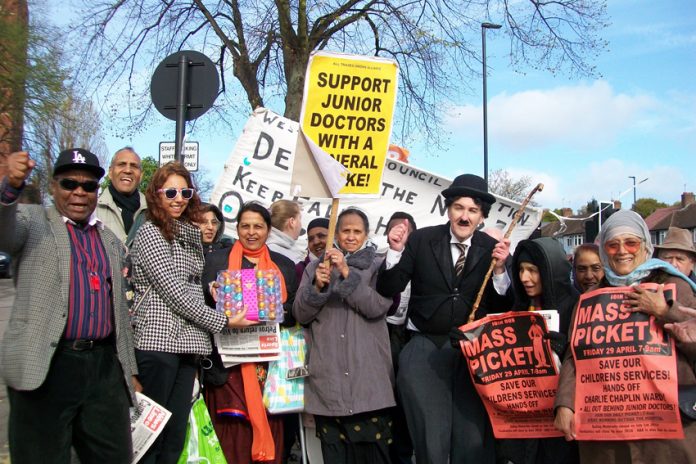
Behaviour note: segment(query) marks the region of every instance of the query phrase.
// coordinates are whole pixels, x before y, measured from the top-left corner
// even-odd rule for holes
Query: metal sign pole
[[[186,125],[187,107],[188,103],[187,99],[188,73],[188,59],[186,55],[180,55],[178,65],[178,86],[177,103],[176,126],[175,151],[175,156],[177,161],[184,165],[184,137]]]
[[[204,55],[195,51],[188,50],[177,52],[165,58],[157,67],[152,77],[150,90],[153,104],[162,115],[176,123],[174,146],[174,159],[185,166],[185,143],[186,121],[193,120],[199,117],[211,108],[217,96],[219,87],[219,76],[214,63]]]

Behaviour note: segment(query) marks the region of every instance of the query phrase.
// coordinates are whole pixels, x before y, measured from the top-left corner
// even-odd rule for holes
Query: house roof
[[[586,215],[575,215],[564,219],[565,227],[564,231],[562,228],[562,224],[561,220],[552,222],[542,225],[541,230],[541,236],[550,237],[574,235],[583,235],[585,232],[585,228],[584,224],[587,217]]]
[[[667,230],[670,226],[688,229],[692,229],[696,228],[696,203],[692,203],[683,208],[676,206],[656,209],[645,221],[650,231],[663,230]]]
[[[659,208],[655,210],[652,214],[645,218],[645,221],[647,225],[649,230],[667,230],[671,224],[672,218],[672,214],[680,208],[677,206],[673,206],[671,207]]]
[[[696,228],[696,203],[692,203],[683,208],[676,211],[674,213],[672,216],[671,222],[669,226],[677,227],[685,229],[692,229]]]

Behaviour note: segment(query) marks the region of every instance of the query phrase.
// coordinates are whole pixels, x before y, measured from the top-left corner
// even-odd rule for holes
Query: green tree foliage
[[[578,214],[583,215],[587,215],[595,213],[599,211],[599,205],[598,201],[594,198],[591,199],[591,200],[587,202],[588,203],[579,209]]]
[[[555,222],[559,220],[555,215],[551,214],[549,210],[545,208],[542,218],[542,222]],[[562,216],[563,212],[561,208],[557,208],[552,210],[557,216]]]
[[[653,198],[639,198],[635,203],[631,209],[641,215],[641,217],[646,218],[656,210],[660,208],[668,207],[668,205]]]
[[[144,193],[151,180],[154,173],[159,166],[158,160],[150,156],[147,156],[141,159],[142,173],[142,177],[140,185],[139,190]]]
[[[286,0],[261,0],[253,2],[198,0],[182,1],[138,0],[82,0],[83,25],[79,30],[91,31],[91,38],[79,37],[85,51],[81,61],[96,88],[111,89],[114,109],[129,107],[127,132],[140,129],[151,113],[149,102],[149,80],[142,79],[141,69],[151,70],[166,56],[177,50],[193,49],[203,51],[217,63],[222,75],[222,98],[218,99],[218,114],[223,118],[249,114],[249,109],[264,106],[272,108],[283,100],[285,117],[299,120],[306,67],[311,53],[317,49],[396,59],[399,64],[399,108],[394,126],[395,140],[406,146],[411,139],[425,138],[436,145],[443,133],[440,124],[445,104],[459,101],[462,93],[478,87],[481,66],[480,45],[481,23],[488,20],[499,21],[510,45],[510,57],[514,67],[531,65],[551,72],[566,71],[571,74],[595,75],[594,60],[608,45],[599,35],[607,24],[606,1],[581,2],[574,0],[515,2],[488,0],[473,2],[466,0],[339,0],[290,2]],[[246,95],[246,103],[240,103],[239,95]]]

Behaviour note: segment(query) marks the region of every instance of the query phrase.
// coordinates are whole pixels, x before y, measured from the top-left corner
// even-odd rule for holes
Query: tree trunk
[[[0,133],[0,156],[21,150],[23,135],[23,120],[25,93],[25,74],[27,55],[28,25],[28,8],[26,0],[0,0],[0,27],[13,37],[0,48],[0,59],[3,64],[0,68],[0,83],[8,83],[0,88]],[[0,161],[0,179],[5,175],[5,163]]]

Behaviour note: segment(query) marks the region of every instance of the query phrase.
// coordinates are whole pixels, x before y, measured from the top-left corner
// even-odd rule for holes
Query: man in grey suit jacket
[[[0,369],[7,385],[10,405],[9,430],[11,462],[44,463],[69,463],[71,445],[75,449],[82,463],[130,463],[132,451],[129,414],[137,371],[124,293],[123,264],[125,249],[120,240],[109,230],[102,227],[94,214],[97,201],[98,180],[105,174],[95,155],[84,149],[71,149],[61,152],[55,164],[51,190],[55,206],[47,208],[37,205],[17,205],[16,201],[35,164],[24,151],[8,155],[8,173],[0,185],[0,249],[12,254],[17,263],[15,303],[4,337],[0,357]]]

